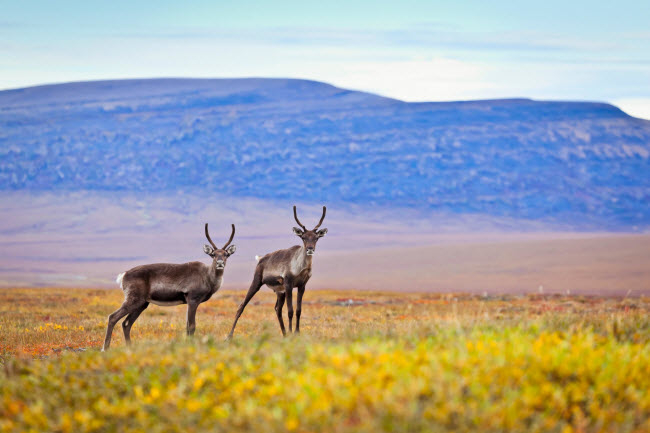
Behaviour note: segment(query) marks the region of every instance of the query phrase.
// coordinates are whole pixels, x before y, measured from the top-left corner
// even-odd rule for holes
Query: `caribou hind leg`
[[[141,307],[130,313],[127,316],[122,323],[123,330],[126,344],[130,345],[131,342],[130,337],[130,332],[131,328],[142,312],[148,307],[149,303],[145,302]]]
[[[126,305],[126,301],[119,309],[109,315],[108,319],[108,323],[106,332],[105,339],[102,351],[105,351],[109,349],[112,335],[112,332],[114,327],[120,319],[128,314],[128,311]]]
[[[255,272],[256,273],[249,289],[244,300],[240,305],[237,311],[235,319],[229,334],[228,333],[227,339],[229,340],[232,338],[237,322],[244,310],[246,306],[250,301],[254,295],[258,292],[262,285],[262,275],[261,270]]]
[[[109,315],[107,329],[104,343],[102,351],[105,351],[109,349],[113,330],[115,326],[123,317],[128,315],[136,311],[142,307],[146,301],[139,302],[132,299],[127,299],[118,310]]]

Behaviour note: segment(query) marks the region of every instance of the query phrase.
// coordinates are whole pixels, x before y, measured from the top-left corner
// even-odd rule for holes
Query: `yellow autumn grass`
[[[650,432],[650,301],[646,299],[619,299],[543,296],[484,298],[478,296],[316,291],[307,293],[303,307],[302,335],[281,339],[273,308],[275,296],[265,292],[247,309],[232,343],[223,341],[242,292],[224,292],[199,308],[197,335],[192,341],[184,337],[184,308],[149,308],[132,328],[133,347],[125,348],[118,328],[114,345],[108,353],[99,352],[107,315],[120,304],[118,291],[42,289],[0,290],[0,334],[3,371],[0,375],[0,431],[45,431],[68,432],[99,431],[219,431],[374,432],[378,431],[587,432]]]

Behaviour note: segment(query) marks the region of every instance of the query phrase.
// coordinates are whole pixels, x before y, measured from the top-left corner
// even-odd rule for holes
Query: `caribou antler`
[[[208,240],[215,250],[219,249],[212,240],[209,234],[208,229],[208,223],[206,223],[205,226],[205,234]],[[224,245],[222,249],[226,249],[226,248],[232,241],[234,237],[235,233],[235,226],[236,225],[232,224],[232,232],[230,237],[226,244]]]
[[[316,230],[320,227],[324,220],[326,213],[326,206],[323,206],[323,213],[321,218],[319,222],[314,228],[313,230],[315,231]]]
[[[232,233],[228,241],[223,247],[224,251],[232,241],[234,237],[235,233],[235,226],[236,225],[232,224]],[[206,225],[206,234],[207,232],[207,223]]]
[[[217,250],[218,248],[212,240],[209,234],[208,229],[208,223],[205,223],[205,234],[207,239],[214,249]]]
[[[299,226],[305,231],[307,231],[306,227],[300,222],[297,216],[297,212],[296,207],[294,204],[293,209],[294,217]]]

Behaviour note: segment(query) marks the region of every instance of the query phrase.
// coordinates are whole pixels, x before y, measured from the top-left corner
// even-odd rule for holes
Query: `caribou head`
[[[293,206],[294,217],[300,228],[296,227],[293,228],[294,233],[302,239],[307,255],[314,255],[317,241],[321,238],[324,237],[327,232],[327,228],[319,229],[326,215],[326,208],[324,205],[322,216],[317,225],[311,230],[307,230],[305,226],[298,220],[296,206]]]
[[[204,245],[204,252],[213,258],[213,267],[217,270],[221,270],[225,269],[225,265],[228,257],[236,252],[236,245],[230,245],[235,235],[235,227],[232,223],[232,233],[229,239],[221,249],[217,247],[210,237],[208,230],[208,222],[205,225],[205,234],[207,239],[211,245]]]

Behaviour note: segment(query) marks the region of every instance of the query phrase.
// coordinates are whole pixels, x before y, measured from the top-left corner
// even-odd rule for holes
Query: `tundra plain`
[[[140,431],[216,431],[367,432],[371,431],[600,432],[644,432],[650,430],[650,300],[646,297],[611,298],[575,295],[486,295],[307,290],[303,307],[302,334],[282,338],[273,309],[276,297],[268,290],[262,290],[245,311],[232,342],[223,341],[243,292],[224,290],[199,308],[195,338],[184,337],[185,307],[148,307],[132,329],[133,346],[126,347],[118,326],[110,352],[99,352],[108,315],[123,300],[121,290],[50,288],[8,288],[0,291],[0,432],[44,431],[65,432]]]

